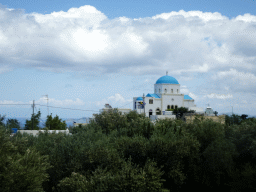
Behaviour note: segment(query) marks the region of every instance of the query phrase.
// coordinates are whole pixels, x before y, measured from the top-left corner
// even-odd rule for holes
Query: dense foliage
[[[16,119],[8,119],[6,125],[8,128],[16,128],[20,129],[20,124],[18,120]]]
[[[104,112],[95,116],[95,120],[86,126],[77,127],[72,129],[72,135],[43,133],[36,137],[18,134],[10,138],[10,134],[2,125],[0,133],[0,191],[30,191],[69,192],[88,191],[92,192],[133,191],[167,191],[186,191],[192,188],[199,190],[216,190],[225,189],[229,191],[256,190],[256,118],[250,118],[226,117],[226,124],[222,124],[198,117],[191,124],[180,120],[160,120],[153,123],[147,118],[133,111],[128,114],[122,115],[116,110],[109,112]]]
[[[40,121],[41,113],[39,110],[37,114],[33,114],[32,113],[31,118],[30,120],[26,120],[25,129],[26,130],[38,130],[40,129],[39,125]]]
[[[52,113],[51,115],[48,115],[45,123],[45,127],[50,130],[65,130],[67,129],[67,125],[65,121],[61,121],[63,120],[59,118],[57,114],[55,117],[52,117]]]

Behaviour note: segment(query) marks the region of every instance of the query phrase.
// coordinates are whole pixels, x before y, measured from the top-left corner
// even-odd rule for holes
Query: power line
[[[44,106],[53,108],[57,108],[64,109],[72,110],[87,111],[98,112],[100,111],[91,110],[87,110],[79,109],[69,108],[59,107],[44,105],[39,104],[35,104],[33,105]],[[31,107],[31,104],[0,104],[1,105],[30,105]]]
[[[60,107],[50,106],[38,104],[35,105],[50,107],[55,108],[65,109],[72,110],[86,111],[89,111],[98,112],[100,111],[90,110],[76,109],[70,108],[66,108]]]

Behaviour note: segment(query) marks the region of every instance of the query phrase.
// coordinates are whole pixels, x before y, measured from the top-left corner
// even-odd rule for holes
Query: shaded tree
[[[5,115],[1,116],[3,115],[0,115],[0,126],[4,126]]]
[[[45,125],[48,129],[53,130],[65,130],[67,129],[67,125],[65,121],[62,121],[62,119],[58,119],[60,118],[56,115],[53,119],[52,115],[53,114],[47,116],[47,121],[46,119]]]
[[[16,128],[20,129],[20,124],[18,120],[16,119],[8,119],[6,125],[8,128]]]
[[[17,191],[39,192],[43,192],[42,183],[48,179],[48,175],[46,171],[50,166],[48,156],[41,155],[34,147],[28,147],[30,148],[20,146],[27,143],[27,139],[25,137],[20,138],[18,142],[14,142],[10,139],[10,135],[8,131],[4,127],[0,127],[0,191],[10,192]]]
[[[241,117],[244,121],[248,116],[249,115],[243,114],[242,113]]]
[[[26,120],[25,129],[26,130],[39,130],[39,126],[40,120],[39,120],[41,116],[41,112],[39,110],[38,113],[36,115],[34,114],[31,115],[31,119],[30,120]]]
[[[178,107],[180,108],[176,108],[173,110],[173,114],[175,114],[177,119],[179,119],[183,117],[183,114],[188,112],[188,108],[182,107]]]

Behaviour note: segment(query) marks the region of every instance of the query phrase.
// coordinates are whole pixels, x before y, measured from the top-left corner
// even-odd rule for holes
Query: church
[[[195,110],[195,111],[199,110],[194,103],[194,99],[187,95],[180,93],[180,84],[175,78],[168,75],[168,72],[166,72],[166,75],[159,78],[154,85],[154,93],[148,93],[144,98],[144,106],[143,103],[143,97],[134,97],[133,100],[133,110],[137,111],[139,114],[143,114],[145,112],[146,117],[150,117],[152,115],[172,115],[172,113],[171,109],[174,109],[180,107],[185,107],[189,109],[190,110]]]

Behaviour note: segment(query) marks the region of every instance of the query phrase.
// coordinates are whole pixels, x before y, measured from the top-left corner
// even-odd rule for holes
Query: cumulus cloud
[[[239,92],[243,91],[244,92],[255,92],[256,88],[256,77],[253,73],[249,72],[245,72],[239,71],[233,68],[229,69],[231,70],[223,71],[219,71],[214,77],[214,79],[218,79],[218,81],[222,82],[226,82],[224,83],[230,86],[228,88],[226,85],[225,89],[234,91]]]
[[[49,106],[67,107],[74,106],[80,106],[85,105],[85,102],[78,98],[74,100],[69,99],[61,100],[56,99],[52,98],[48,98],[48,102]],[[18,107],[31,107],[33,103],[33,101],[27,102],[16,101],[8,100],[2,100],[4,101],[0,101],[0,104],[8,106],[14,106],[21,105]],[[44,105],[48,104],[47,103],[47,97],[44,96],[39,99],[35,101],[35,105],[39,104]]]
[[[78,98],[77,98],[74,100],[70,99],[60,100],[52,98],[48,98],[48,102],[49,106],[58,106],[62,107],[67,106],[80,106],[85,105],[85,102]],[[43,96],[45,97],[41,97],[38,101],[37,99],[36,103],[41,104],[47,104],[47,97]]]
[[[231,19],[217,12],[183,11],[164,13],[152,17],[142,18],[132,18],[122,17],[111,19],[94,7],[86,5],[78,8],[71,8],[66,12],[62,11],[49,14],[30,13],[26,14],[23,10],[0,8],[0,73],[4,73],[16,68],[34,68],[49,71],[70,71],[87,73],[87,77],[94,73],[98,75],[114,73],[136,76],[148,75],[152,74],[162,76],[167,69],[172,76],[178,79],[185,76],[192,82],[197,81],[197,77],[202,78],[195,83],[197,91],[193,88],[182,88],[183,92],[195,99],[198,95],[209,95],[203,99],[228,99],[235,96],[234,92],[239,92],[251,94],[256,92],[256,16],[250,14],[240,15]],[[124,104],[128,100],[118,94],[97,103],[97,106],[103,107],[106,102],[118,106]],[[51,99],[48,101],[60,106],[71,105],[79,106],[84,104],[82,100],[59,100]],[[134,88],[148,87],[152,80],[134,84]],[[224,95],[210,94],[213,93],[225,93]]]
[[[210,93],[212,94],[207,95],[208,98],[213,99],[228,99],[233,98],[233,95],[231,94],[226,94],[228,95],[222,94]]]
[[[0,100],[0,104],[5,105],[18,105],[29,104],[27,103],[26,103],[19,101],[5,100],[1,101]]]
[[[0,67],[7,65],[12,68],[17,67],[34,67],[38,69],[55,71],[59,70],[80,71],[84,69],[89,72],[113,73],[118,72],[130,74],[160,73],[163,68],[177,74],[186,72],[201,73],[234,67],[240,67],[244,70],[250,68],[255,72],[254,64],[256,60],[255,56],[256,44],[255,16],[247,14],[230,19],[216,12],[184,11],[165,13],[156,16],[138,19],[122,17],[110,20],[105,15],[94,7],[86,5],[78,8],[71,8],[66,12],[62,11],[49,14],[43,14],[35,13],[27,14],[20,10],[0,8]]]
[[[115,95],[111,96],[106,99],[100,100],[102,101],[98,101],[97,100],[96,105],[99,107],[103,108],[105,104],[110,104],[113,108],[118,107],[122,107],[122,105],[129,103],[133,102],[132,101],[132,99],[125,99],[121,94],[117,93]]]

